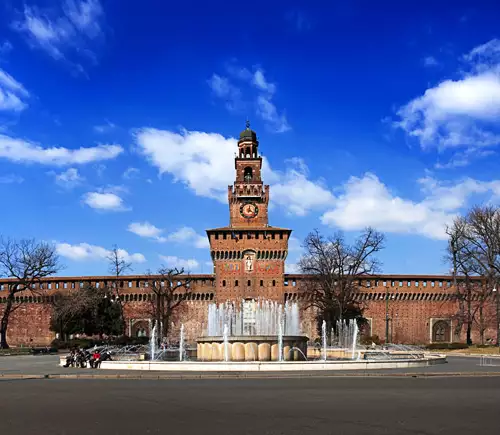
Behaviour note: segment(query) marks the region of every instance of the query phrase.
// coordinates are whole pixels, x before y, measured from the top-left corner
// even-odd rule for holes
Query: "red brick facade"
[[[269,186],[264,185],[261,178],[262,160],[258,153],[258,143],[255,133],[248,128],[241,133],[235,163],[236,175],[234,185],[228,187],[230,221],[228,227],[207,230],[214,267],[214,275],[192,275],[189,296],[176,312],[170,328],[171,339],[176,340],[179,335],[180,324],[184,324],[187,340],[193,340],[202,334],[207,324],[207,308],[209,303],[254,298],[264,298],[278,301],[297,300],[302,307],[307,304],[308,294],[300,288],[307,276],[283,274],[291,230],[268,225]],[[364,315],[370,322],[369,333],[385,340],[387,324],[388,340],[395,343],[427,343],[433,341],[464,341],[464,327],[458,337],[454,335],[458,305],[453,296],[455,292],[448,276],[406,276],[382,275],[362,280],[357,298],[364,308]],[[38,295],[24,294],[17,297],[15,302],[21,306],[12,314],[8,332],[9,343],[13,345],[47,344],[56,337],[49,329],[51,300],[55,292],[77,290],[87,284],[105,286],[115,278],[107,276],[55,278],[46,279],[37,290]],[[148,305],[152,295],[145,283],[145,276],[120,277],[119,287],[124,303],[129,335],[136,336],[140,333],[149,332]],[[490,300],[484,306],[485,340],[496,340],[496,314],[494,301]],[[302,312],[302,329],[312,340],[317,337],[315,313],[310,309]],[[6,299],[6,280],[0,280],[0,314]],[[473,333],[474,342],[479,341],[479,328],[475,322]]]

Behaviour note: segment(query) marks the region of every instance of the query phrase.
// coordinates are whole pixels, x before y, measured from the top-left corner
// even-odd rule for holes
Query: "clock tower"
[[[262,183],[262,158],[259,154],[259,140],[247,121],[246,128],[240,133],[237,154],[235,158],[235,182],[228,188],[229,226],[206,231],[209,238],[211,255],[214,265],[216,292],[216,300],[221,303],[230,300],[237,302],[254,300],[260,297],[283,302],[284,298],[284,272],[285,262],[288,252],[288,241],[291,233],[289,229],[270,226],[268,222],[269,186]]]
[[[236,178],[233,186],[228,186],[228,197],[230,216],[230,226],[234,228],[240,228],[261,226],[263,227],[268,225],[268,217],[269,185],[263,185],[261,176],[262,166],[262,158],[258,153],[259,142],[254,131],[250,129],[249,121],[247,121],[246,129],[241,132],[238,144],[238,152],[235,162]]]

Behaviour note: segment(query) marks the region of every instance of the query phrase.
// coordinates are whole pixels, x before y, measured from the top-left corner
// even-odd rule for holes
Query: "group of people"
[[[91,352],[85,349],[74,348],[66,358],[66,364],[62,367],[75,367],[86,368],[88,363],[91,368],[99,368],[102,361],[111,360],[111,356],[109,352],[105,352],[101,353],[98,349],[95,349]]]

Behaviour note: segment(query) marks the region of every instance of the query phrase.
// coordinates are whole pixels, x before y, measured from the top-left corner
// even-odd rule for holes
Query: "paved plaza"
[[[322,372],[284,373],[231,373],[227,376],[233,378],[238,376],[261,377],[277,376],[294,377],[308,377],[346,375],[353,376],[396,375],[409,374],[420,375],[479,374],[496,373],[500,374],[500,358],[492,360],[496,365],[484,367],[480,365],[480,357],[452,357],[447,358],[448,363],[418,368],[369,370],[357,370]],[[0,377],[11,375],[32,375],[36,376],[47,375],[82,375],[105,376],[120,375],[148,377],[176,377],[180,375],[191,377],[202,376],[204,373],[188,372],[178,372],[174,373],[164,372],[146,372],[119,370],[101,370],[70,368],[59,367],[59,356],[55,355],[45,356],[27,356],[0,357]],[[222,376],[223,374],[211,371],[208,376]]]

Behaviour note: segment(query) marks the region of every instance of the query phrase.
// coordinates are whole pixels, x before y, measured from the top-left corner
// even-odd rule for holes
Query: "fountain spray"
[[[327,339],[326,326],[326,322],[327,321],[323,320],[322,325],[322,340],[323,356],[323,360],[326,361],[327,359]]]
[[[229,333],[229,328],[227,324],[224,324],[223,334],[224,354],[224,360],[225,362],[229,361],[229,343],[228,339]]]

